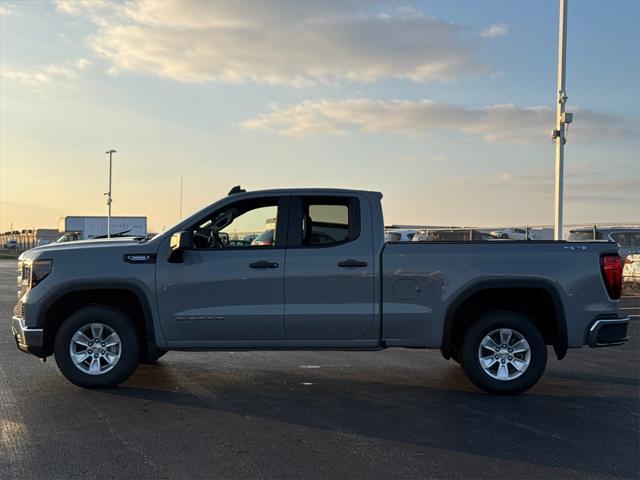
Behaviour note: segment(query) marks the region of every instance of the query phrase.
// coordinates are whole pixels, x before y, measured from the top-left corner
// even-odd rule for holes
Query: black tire
[[[541,333],[534,323],[524,315],[509,311],[495,311],[486,314],[477,319],[465,333],[460,350],[460,356],[461,364],[466,376],[474,385],[488,393],[500,395],[516,395],[528,390],[536,384],[545,371],[547,360],[547,347]],[[501,380],[493,377],[483,369],[480,363],[479,354],[480,345],[486,335],[500,329],[509,329],[524,337],[529,346],[530,352],[529,366],[517,378]],[[518,373],[508,362],[506,366],[510,373]],[[506,355],[507,349],[500,350]],[[498,361],[505,363],[507,359]]]
[[[157,364],[157,361],[168,352],[167,350],[159,349],[149,344],[146,351],[142,356],[140,362],[144,364],[153,365]]]
[[[140,357],[140,344],[138,332],[132,319],[125,313],[115,308],[108,306],[89,306],[76,311],[63,321],[56,335],[54,349],[56,363],[62,374],[70,381],[79,386],[87,388],[102,388],[115,386],[125,381],[135,370],[138,365]],[[73,335],[80,329],[94,323],[102,323],[111,329],[119,336],[121,344],[120,357],[111,369],[101,374],[92,375],[84,372],[76,366],[71,358],[70,346]]]
[[[459,364],[460,364],[460,355],[458,349],[454,348],[453,348],[451,352],[451,354],[450,359]]]
[[[503,233],[503,234],[500,235],[500,238],[503,239],[509,239],[509,236],[508,235]]]

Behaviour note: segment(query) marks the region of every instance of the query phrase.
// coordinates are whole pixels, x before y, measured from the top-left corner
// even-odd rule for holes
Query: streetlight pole
[[[107,224],[107,238],[110,238],[110,227],[111,215],[112,193],[112,154],[118,151],[111,149],[104,152],[109,154],[109,177],[108,192],[104,194],[107,196],[108,213]]]
[[[566,125],[572,122],[572,114],[565,111],[567,97],[565,89],[567,15],[568,0],[559,0],[559,33],[558,56],[557,101],[556,125],[551,137],[556,141],[555,188],[554,229],[554,240],[562,240],[563,236],[563,209],[564,165],[564,146],[566,142]]]

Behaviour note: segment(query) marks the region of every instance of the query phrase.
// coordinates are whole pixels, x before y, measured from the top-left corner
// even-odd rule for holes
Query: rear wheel
[[[112,307],[104,306],[89,306],[76,311],[63,322],[57,333],[54,347],[55,359],[59,369],[67,379],[77,385],[88,388],[97,388],[114,386],[126,380],[137,367],[140,353],[138,333],[131,319],[124,313]]]
[[[460,358],[463,369],[469,380],[482,390],[492,394],[511,395],[522,393],[535,385],[545,371],[547,359],[547,348],[543,337],[536,325],[525,316],[516,312],[496,311],[480,317],[465,334],[460,351]]]

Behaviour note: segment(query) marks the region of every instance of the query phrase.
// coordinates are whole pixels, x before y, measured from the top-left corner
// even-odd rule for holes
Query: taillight
[[[623,265],[623,259],[617,254],[608,254],[601,257],[601,270],[604,282],[610,298],[613,299],[618,299],[621,297],[622,289]]]

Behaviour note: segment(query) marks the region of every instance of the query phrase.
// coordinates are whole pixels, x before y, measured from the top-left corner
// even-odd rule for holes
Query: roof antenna
[[[234,186],[228,193],[228,195],[234,195],[232,194],[242,193],[246,192],[246,190],[241,188],[240,185],[236,185],[238,186]]]

